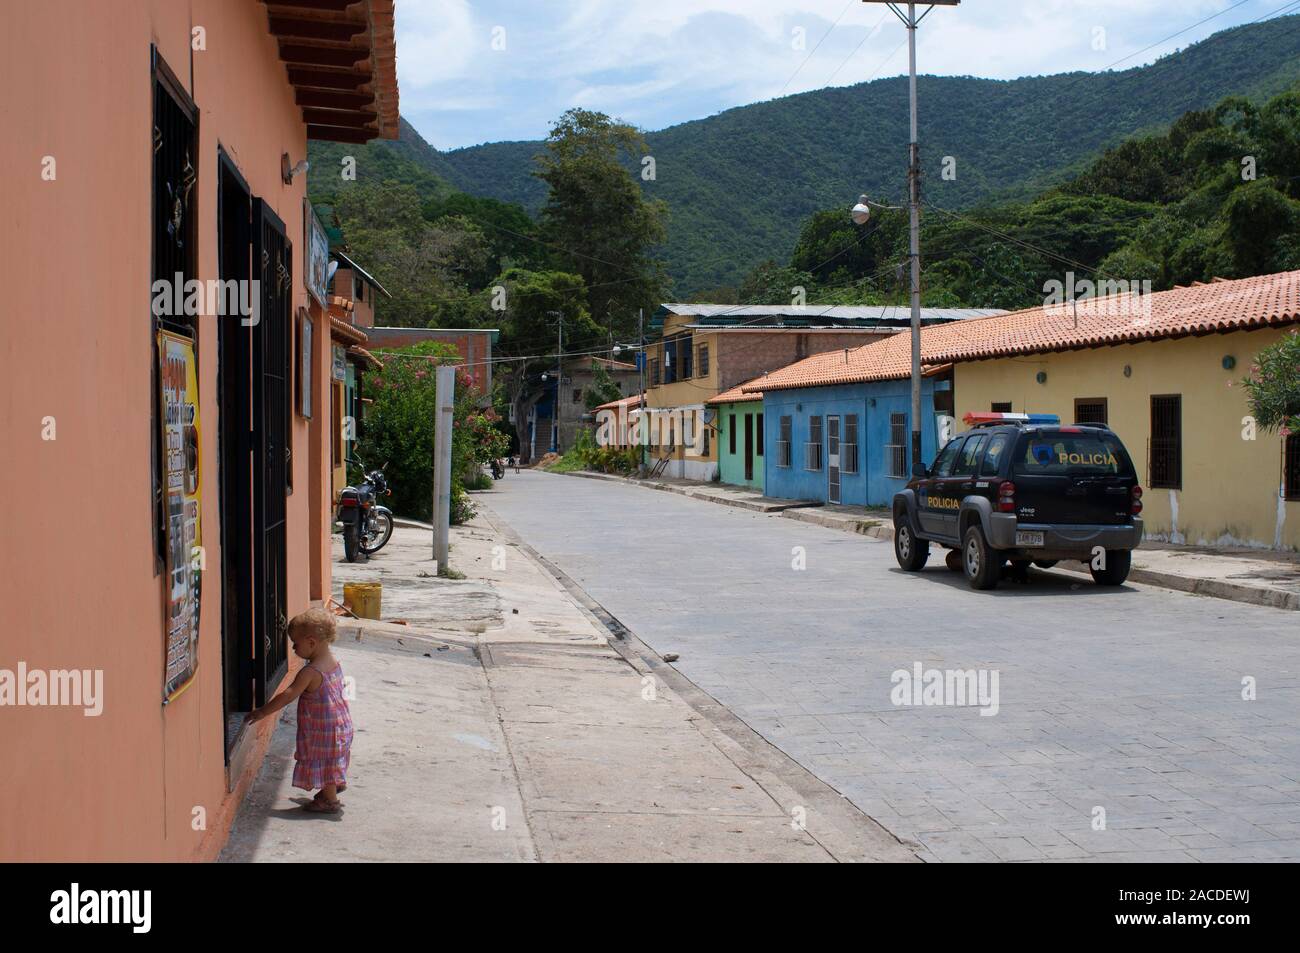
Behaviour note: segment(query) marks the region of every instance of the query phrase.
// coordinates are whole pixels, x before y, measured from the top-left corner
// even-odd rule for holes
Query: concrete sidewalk
[[[1243,548],[1178,546],[1147,541],[1134,553],[1128,580],[1218,598],[1283,609],[1300,610],[1300,554]],[[882,509],[770,499],[746,489],[722,484],[676,479],[644,480],[577,471],[568,475],[624,482],[758,511],[890,542],[894,538],[890,514]],[[1088,576],[1086,565],[1065,560],[1052,570]]]
[[[345,581],[383,582],[383,616],[408,623],[341,621],[337,654],[356,687],[353,715],[357,730],[343,813],[310,816],[298,806],[310,795],[290,788],[295,731],[292,705],[276,728],[272,750],[236,821],[223,861],[391,860],[596,861],[916,861],[913,851],[749,729],[627,632],[621,640],[608,637],[613,621],[494,518],[480,494],[480,517],[452,531],[452,566],[467,577],[460,581],[435,576],[429,531],[399,527],[389,545],[366,563],[334,562],[337,600]]]

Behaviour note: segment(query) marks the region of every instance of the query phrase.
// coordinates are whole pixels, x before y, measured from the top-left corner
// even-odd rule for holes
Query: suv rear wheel
[[[1090,571],[1096,584],[1106,586],[1119,586],[1127,579],[1131,565],[1131,550],[1105,550],[1104,557],[1104,568],[1100,569],[1094,568],[1090,565]]]
[[[966,577],[972,588],[979,590],[989,590],[997,586],[1003,560],[995,554],[987,542],[980,526],[976,524],[969,527],[965,533],[962,553],[963,567]]]
[[[930,548],[929,541],[917,539],[904,515],[895,517],[894,530],[894,548],[897,561],[901,568],[909,572],[918,572],[924,567],[928,559]]]

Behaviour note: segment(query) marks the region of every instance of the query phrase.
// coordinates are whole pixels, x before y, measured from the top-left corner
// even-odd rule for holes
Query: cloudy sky
[[[592,107],[652,131],[749,103],[833,85],[846,85],[907,72],[906,31],[885,4],[844,0],[562,0],[398,0],[397,8],[398,64],[402,112],[432,145],[443,150],[490,141],[542,138],[557,115],[573,106]],[[1299,0],[966,0],[957,8],[936,7],[918,32],[918,59],[921,72],[996,78],[1140,65],[1232,26],[1300,10]]]

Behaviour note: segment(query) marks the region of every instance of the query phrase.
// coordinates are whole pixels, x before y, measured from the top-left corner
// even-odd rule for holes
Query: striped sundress
[[[344,696],[344,684],[341,663],[329,672],[322,672],[321,684],[315,692],[303,692],[298,699],[297,712],[296,761],[292,782],[294,787],[309,790],[321,789],[325,784],[345,784],[353,735],[353,728],[348,704]]]

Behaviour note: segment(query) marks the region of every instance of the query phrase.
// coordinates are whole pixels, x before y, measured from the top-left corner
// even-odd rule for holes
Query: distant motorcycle
[[[500,480],[504,478],[505,472],[505,468],[502,462],[498,459],[492,459],[490,463],[491,474],[494,480]]]
[[[345,487],[341,493],[336,517],[343,526],[344,551],[347,562],[355,562],[360,554],[368,556],[378,552],[390,540],[393,529],[393,518],[391,510],[377,503],[378,497],[391,495],[384,473],[382,467],[365,474],[359,485]]]

